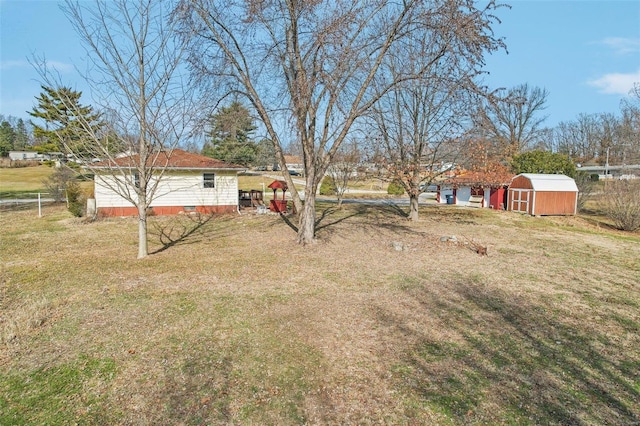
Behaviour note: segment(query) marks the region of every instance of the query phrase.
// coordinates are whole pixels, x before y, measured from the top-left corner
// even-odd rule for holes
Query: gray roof
[[[578,189],[574,179],[562,174],[540,174],[524,173],[518,176],[523,176],[530,180],[531,183],[534,190],[539,191],[568,192],[578,192]]]

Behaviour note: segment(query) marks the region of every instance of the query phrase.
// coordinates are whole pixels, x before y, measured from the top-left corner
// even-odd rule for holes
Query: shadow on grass
[[[423,308],[446,325],[439,331],[419,333],[409,326],[410,317],[405,321],[384,311],[379,311],[379,320],[403,335],[413,335],[419,343],[409,349],[396,369],[396,378],[402,390],[427,409],[444,413],[462,423],[560,424],[564,425],[605,424],[631,425],[640,423],[640,360],[637,349],[625,348],[624,339],[605,332],[611,324],[604,325],[581,323],[568,312],[551,312],[544,306],[536,306],[526,299],[519,299],[499,291],[490,291],[471,276],[469,284],[460,280],[438,285],[438,290],[429,290],[429,286],[407,289]],[[630,316],[625,333],[637,333],[640,325]]]
[[[320,215],[316,218],[315,225],[316,232],[323,230],[330,233],[337,225],[355,217],[361,216],[367,214],[367,209],[362,206],[355,206],[345,210],[342,206],[329,206],[321,211]]]
[[[202,234],[203,227],[211,221],[215,216],[215,214],[197,214],[195,215],[181,215],[172,217],[165,221],[157,221],[151,222],[151,229],[148,234],[157,238],[162,246],[150,254],[156,254],[164,251],[178,244],[191,244],[201,241],[193,236]]]
[[[364,217],[369,216],[373,208],[381,208],[377,206],[374,207],[362,204],[354,204],[347,206],[343,205],[339,207],[334,204],[322,203],[318,203],[316,207],[316,219],[314,224],[316,233],[320,231],[330,235],[334,232],[337,225],[356,217]],[[295,232],[298,233],[298,227],[292,222],[292,218],[296,218],[299,216],[291,216],[280,213],[280,217],[285,224]],[[386,210],[384,207],[382,210]]]

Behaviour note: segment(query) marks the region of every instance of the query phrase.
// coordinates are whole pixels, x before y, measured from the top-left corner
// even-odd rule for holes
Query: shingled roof
[[[148,167],[165,168],[169,170],[241,170],[246,168],[237,164],[229,163],[216,159],[192,153],[179,149],[174,149],[169,151],[162,151],[155,155],[150,156],[148,163]],[[106,169],[115,167],[126,168],[134,168],[140,162],[138,153],[133,155],[117,158],[112,161],[94,163],[91,168],[102,169]]]
[[[498,187],[507,186],[511,181],[514,175],[505,168],[497,168],[493,170],[464,170],[455,176],[446,180],[445,183],[456,186],[479,186]]]

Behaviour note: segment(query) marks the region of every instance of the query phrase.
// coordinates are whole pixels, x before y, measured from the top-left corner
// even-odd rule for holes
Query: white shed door
[[[522,189],[512,189],[511,204],[511,210],[517,212],[528,213],[528,206],[530,199],[530,190]]]

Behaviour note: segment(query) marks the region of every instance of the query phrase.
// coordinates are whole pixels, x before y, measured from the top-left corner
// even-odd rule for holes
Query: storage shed
[[[508,190],[508,210],[535,215],[575,215],[577,211],[577,205],[578,189],[574,179],[564,175],[556,174],[535,174],[523,173],[513,178]]]

